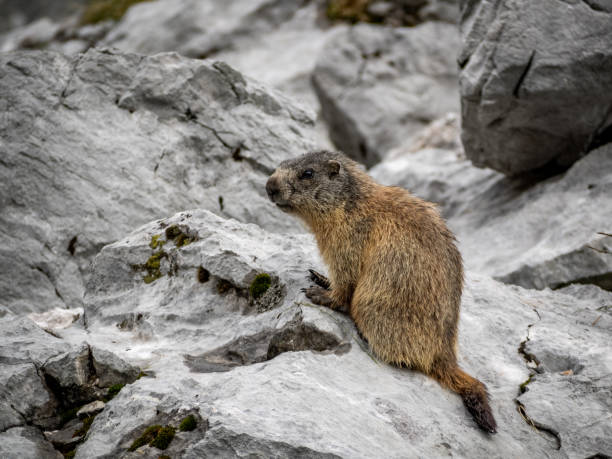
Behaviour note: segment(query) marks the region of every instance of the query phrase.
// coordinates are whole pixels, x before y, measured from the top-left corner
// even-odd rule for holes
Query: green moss
[[[125,385],[126,384],[121,383],[110,386],[109,389],[108,387],[107,394],[109,400],[115,397],[121,390]]]
[[[157,249],[158,247],[160,250],[167,241],[165,240],[160,240],[161,235],[156,235],[152,236],[151,241],[149,245],[152,249]]]
[[[89,430],[94,420],[96,415],[93,415],[88,417],[83,420],[83,426],[82,426],[74,432],[73,437],[85,436]]]
[[[197,426],[197,421],[194,415],[188,415],[188,416],[184,418],[181,422],[179,426],[179,430],[182,431],[191,431],[195,430]]]
[[[137,380],[141,379],[143,377],[149,376],[146,372],[142,371],[140,371],[136,379]]]
[[[164,251],[160,250],[160,251],[153,253],[145,263],[145,264],[138,267],[142,270],[145,270],[147,273],[143,279],[144,282],[148,284],[153,282],[162,276],[160,268],[162,259],[167,257],[167,255]]]
[[[335,21],[339,20],[348,21],[353,23],[358,22],[370,22],[372,19],[367,12],[367,7],[371,0],[328,0],[326,11],[326,14],[328,18]]]
[[[64,454],[64,458],[67,459],[73,459],[75,457],[76,451],[77,450],[72,450]]]
[[[134,451],[144,445],[151,443],[156,437],[158,433],[163,427],[160,425],[152,425],[147,428],[140,437],[135,440],[129,448],[128,451]]]
[[[161,428],[158,432],[156,436],[149,444],[151,446],[163,450],[167,449],[173,439],[175,435],[175,429],[171,426],[166,426]]]
[[[189,237],[189,236],[184,233],[182,233],[176,237],[175,242],[176,246],[179,247],[185,246],[189,244],[194,241],[194,238]]]
[[[259,298],[268,290],[271,285],[271,278],[269,274],[263,273],[259,273],[255,278],[251,284],[249,289],[251,296],[255,299]]]
[[[196,240],[196,238],[189,235],[180,229],[178,225],[172,225],[165,230],[166,238],[169,240],[174,240],[176,247],[182,247],[187,245]]]
[[[126,11],[134,4],[149,0],[91,0],[84,12],[81,18],[81,24],[92,24],[108,20],[114,20],[116,21],[122,18]]]
[[[219,196],[218,199],[219,206],[221,213],[224,209],[224,200],[223,196]]]
[[[166,455],[162,455],[157,458],[159,459],[171,459],[170,456]]]

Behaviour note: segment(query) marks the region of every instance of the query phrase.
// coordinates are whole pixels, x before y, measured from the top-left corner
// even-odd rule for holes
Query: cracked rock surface
[[[86,295],[85,330],[78,324],[57,331],[68,342],[79,342],[86,336],[91,347],[102,348],[143,369],[147,375],[128,385],[97,416],[75,457],[159,457],[159,449],[147,445],[127,451],[150,425],[176,426],[191,412],[200,417],[196,431],[178,432],[166,452],[172,457],[237,457],[258,454],[280,457],[374,457],[436,457],[446,455],[462,457],[584,457],[609,450],[610,426],[603,416],[593,418],[592,413],[610,410],[605,388],[611,363],[606,349],[612,322],[608,308],[612,295],[596,287],[574,286],[559,292],[527,290],[502,284],[482,275],[468,274],[460,326],[460,360],[464,368],[488,384],[500,433],[489,438],[478,430],[458,398],[421,374],[382,364],[372,355],[347,316],[307,303],[299,288],[308,285],[307,268],[322,269],[311,238],[304,235],[280,235],[201,211],[184,212],[149,224],[104,249],[95,260]],[[267,273],[285,292],[277,306],[259,313],[250,300],[249,284],[257,273]],[[149,246],[155,235],[167,254],[160,265],[161,276],[152,282],[144,282],[143,273],[130,268],[158,251]],[[194,241],[179,247],[164,235],[174,224],[194,235]],[[567,385],[568,391],[547,392],[549,377]],[[526,349],[540,362],[538,368],[528,364],[518,348]],[[594,432],[581,427],[585,418],[596,420]],[[200,266],[210,273],[205,283],[198,274]],[[538,401],[530,399],[531,391],[542,396]],[[559,447],[553,430],[562,438]],[[557,425],[561,416],[565,418],[562,428]]]
[[[612,212],[612,144],[607,144],[579,160],[565,173],[540,182],[529,178],[511,179],[493,171],[476,168],[463,157],[460,150],[426,149],[415,152],[398,149],[393,158],[379,164],[370,172],[380,183],[405,187],[420,197],[440,204],[450,226],[457,235],[462,253],[469,269],[490,275],[501,281],[529,288],[557,288],[573,283],[591,283],[607,290],[612,290],[612,240],[609,216]]]
[[[356,160],[370,166],[380,161],[390,149],[399,145],[430,122],[450,111],[458,111],[456,57],[461,42],[455,26],[439,22],[427,22],[413,28],[393,28],[362,24],[338,31],[330,38],[319,56],[312,78],[321,105],[322,115],[330,127],[330,137],[336,146]]]
[[[16,315],[4,309],[0,318],[0,458],[46,458],[63,457],[43,435],[42,431],[51,431],[62,428],[74,415],[68,415],[69,411],[94,400],[104,397],[111,385],[131,383],[138,377],[138,370],[109,351],[95,348],[83,342],[72,344],[43,330],[28,318]],[[73,427],[68,434],[69,441],[77,427]]]
[[[461,28],[463,47],[459,57],[463,136],[466,155],[479,167],[487,166],[511,176],[542,167],[567,167],[590,151],[611,139],[612,117],[612,4],[603,1],[515,0],[490,1],[466,0],[461,3],[462,13]]]
[[[280,94],[253,82],[223,63],[193,60],[170,53],[150,57],[93,49],[72,59],[53,52],[15,52],[0,55],[0,190],[2,211],[0,215],[0,287],[3,293],[0,304],[20,312],[41,312],[57,307],[81,307],[88,265],[100,248],[143,223],[190,207],[199,207],[279,231],[296,231],[300,224],[282,217],[281,212],[268,204],[264,188],[266,178],[280,160],[313,148],[311,115]]]

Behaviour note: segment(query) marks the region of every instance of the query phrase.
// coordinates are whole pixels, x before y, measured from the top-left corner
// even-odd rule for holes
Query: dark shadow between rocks
[[[322,331],[311,325],[295,320],[278,330],[270,329],[248,336],[242,336],[212,351],[198,355],[184,355],[184,361],[191,372],[203,373],[228,371],[235,367],[258,363],[270,360],[285,352],[310,351],[340,355],[347,353],[350,349],[350,343],[341,340],[336,336],[330,333]]]

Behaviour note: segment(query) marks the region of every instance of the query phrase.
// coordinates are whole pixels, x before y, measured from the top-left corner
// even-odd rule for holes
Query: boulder
[[[532,178],[512,179],[491,170],[476,168],[457,151],[434,149],[392,154],[395,158],[382,163],[372,170],[373,177],[383,184],[404,186],[420,197],[440,204],[443,214],[458,237],[462,253],[470,270],[490,275],[501,281],[529,288],[557,288],[574,283],[592,283],[608,290],[612,289],[612,238],[609,217],[612,213],[612,203],[609,198],[612,192],[612,144],[608,144],[592,152],[577,162],[566,173],[538,182]]]
[[[160,0],[153,2],[136,4],[128,10],[120,22],[107,36],[101,44],[132,52],[151,54],[167,51],[174,51],[186,56],[203,58],[230,47],[242,37],[250,37],[261,32],[268,32],[289,19],[302,7],[301,2],[289,2],[282,0],[241,0],[221,3],[213,1],[189,0]]]
[[[50,2],[46,0],[29,0],[27,3],[20,0],[0,0],[0,10],[3,14],[0,17],[0,34],[12,28],[22,26],[42,18],[47,18],[58,21],[66,18],[80,11],[88,0],[74,0],[58,2]]]
[[[592,150],[612,139],[612,46],[612,7],[609,2],[544,0],[536,2],[525,0],[487,1],[463,0],[461,30],[463,45],[459,59],[462,112],[463,142],[466,154],[477,167],[489,167],[513,177],[529,170],[566,168]]]
[[[72,344],[41,329],[29,319],[7,312],[0,319],[0,458],[41,457],[55,457],[58,452],[53,449],[53,444],[63,452],[67,452],[83,439],[86,430],[83,425],[91,422],[97,411],[105,408],[100,399],[109,399],[127,383],[133,382],[140,374],[137,369],[107,351],[91,347],[86,344]],[[73,420],[80,406],[92,400],[97,400],[93,406],[83,407],[82,411],[87,411],[90,418],[82,421]],[[79,339],[85,335],[81,331]],[[43,438],[41,430],[46,431]]]
[[[459,350],[462,367],[488,384],[500,432],[491,438],[480,432],[458,398],[424,375],[378,362],[346,316],[308,303],[299,289],[310,284],[305,276],[307,268],[323,269],[312,240],[304,235],[278,235],[203,211],[189,211],[147,225],[101,251],[94,263],[86,294],[86,324],[93,345],[103,347],[145,367],[148,375],[123,389],[96,418],[84,442],[78,447],[76,458],[115,457],[157,457],[161,450],[140,441],[145,433],[168,425],[177,431],[164,454],[188,457],[227,457],[255,455],[282,457],[435,457],[447,455],[466,457],[518,456],[581,457],[610,450],[612,430],[605,417],[594,417],[586,429],[582,423],[586,417],[610,410],[610,398],[598,388],[609,387],[611,358],[606,351],[612,319],[610,311],[601,307],[612,299],[611,294],[593,287],[574,286],[561,292],[528,290],[502,284],[482,275],[468,274],[462,307]],[[270,285],[260,297],[267,307],[259,308],[253,295],[252,283],[261,274],[269,275]],[[548,383],[563,376],[575,390],[556,393]],[[179,426],[190,413],[198,418],[194,431],[179,431]],[[160,263],[153,279],[144,265],[156,252]],[[176,228],[189,236],[188,244],[176,243]],[[536,402],[530,398],[532,391],[544,398]],[[558,374],[572,367],[577,374]],[[566,357],[567,363],[552,364]],[[572,400],[583,400],[579,407]],[[564,426],[557,422],[564,415]]]
[[[450,111],[458,111],[456,57],[459,47],[459,37],[455,26],[439,22],[427,22],[413,28],[394,28],[363,24],[338,31],[327,42],[317,61],[312,80],[321,105],[322,115],[329,126],[331,139],[337,147],[353,158],[370,167],[381,160],[389,150],[405,141],[430,122]]]
[[[0,106],[4,116],[0,120],[0,193],[2,210],[0,217],[0,288],[3,293],[0,304],[20,312],[40,312],[55,308],[76,308],[81,306],[88,265],[101,247],[147,221],[191,207],[200,207],[279,231],[300,231],[300,226],[269,204],[264,189],[266,178],[279,162],[313,148],[311,114],[292,104],[286,97],[245,77],[223,63],[187,59],[174,54],[161,54],[151,57],[94,49],[72,59],[52,52],[14,52],[0,55]]]
[[[16,427],[0,432],[0,457],[8,459],[38,459],[42,458],[49,459],[62,459],[64,456],[53,448],[52,444],[46,440],[41,432],[34,427],[27,426],[25,427]]]

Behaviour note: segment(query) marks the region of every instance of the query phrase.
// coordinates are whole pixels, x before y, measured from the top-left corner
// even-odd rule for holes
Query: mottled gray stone
[[[62,459],[63,455],[54,449],[51,443],[47,441],[39,430],[33,427],[16,427],[0,433],[0,456],[4,459]]]
[[[190,207],[200,207],[279,231],[297,230],[300,225],[269,205],[264,188],[267,177],[280,161],[302,153],[315,146],[311,139],[313,122],[309,113],[289,102],[285,97],[248,79],[225,64],[187,59],[171,53],[148,57],[95,49],[71,59],[52,52],[14,52],[0,55],[0,179],[0,229],[0,287],[3,293],[0,303],[16,312],[38,312],[60,307],[76,308],[82,305],[83,287],[91,260],[101,247],[143,223]]]
[[[568,417],[566,430],[576,430],[589,412],[586,407],[606,407],[600,396],[594,393],[599,383],[587,373],[579,397],[585,399],[585,410],[571,402],[576,393],[547,394],[547,400],[556,402],[555,410],[540,409],[524,400],[520,387],[534,370],[519,350],[523,341],[532,346],[541,341],[542,347],[532,350],[542,363],[557,349],[571,347],[583,366],[600,367],[603,374],[610,362],[607,354],[593,349],[604,349],[611,324],[607,316],[593,326],[594,333],[584,334],[584,329],[598,314],[602,303],[612,299],[610,293],[578,285],[561,293],[506,286],[481,275],[468,275],[462,308],[459,343],[461,366],[488,385],[500,433],[489,438],[479,431],[457,397],[421,374],[383,364],[371,355],[348,317],[307,303],[298,288],[309,285],[304,273],[308,267],[321,268],[312,239],[296,235],[281,236],[201,211],[193,211],[145,226],[120,241],[105,248],[95,260],[87,291],[86,310],[88,332],[93,345],[105,347],[128,361],[137,362],[151,374],[124,388],[95,419],[86,441],[78,448],[77,457],[139,457],[125,451],[147,426],[154,424],[178,424],[179,413],[197,412],[209,426],[179,440],[187,457],[231,457],[250,454],[280,457],[435,457],[451,454],[458,457],[575,457],[612,430],[600,421],[593,432],[583,428],[578,436],[569,436],[558,451],[554,434],[535,430],[517,410],[517,396],[537,426],[549,425],[560,412]],[[350,345],[344,352],[319,351],[309,346],[260,359],[262,341],[255,338],[275,333],[295,321]],[[179,249],[169,242],[162,246],[168,257],[161,265],[162,277],[146,285],[142,272],[130,270],[130,265],[144,262],[153,252],[147,242],[173,223],[198,235],[198,239]],[[264,271],[280,281],[286,294],[278,306],[261,314],[252,308],[245,291],[253,274]],[[196,367],[188,356],[227,357],[218,346],[239,350],[230,368]],[[209,270],[208,280],[201,284],[196,273],[199,265]],[[219,292],[217,280],[226,279],[235,287]],[[154,452],[144,446],[139,453],[151,458]],[[556,367],[544,366],[538,371],[554,372]],[[563,329],[572,339],[563,341]],[[251,360],[248,351],[260,352]]]
[[[497,1],[463,0],[461,26],[463,45],[459,61],[462,68],[460,76],[462,111],[463,141],[467,156],[479,167],[487,166],[512,176],[546,166],[567,167],[593,149],[611,139],[612,113],[612,5],[602,6],[605,2],[544,0],[535,2],[528,0],[509,0]]]
[[[323,117],[329,125],[331,138],[335,145],[353,158],[371,167],[380,161],[390,149],[399,145],[431,121],[451,111],[458,111],[456,57],[459,47],[459,36],[455,26],[438,22],[428,22],[413,28],[393,28],[362,24],[334,33],[319,56],[313,75],[313,82],[321,105]]]

